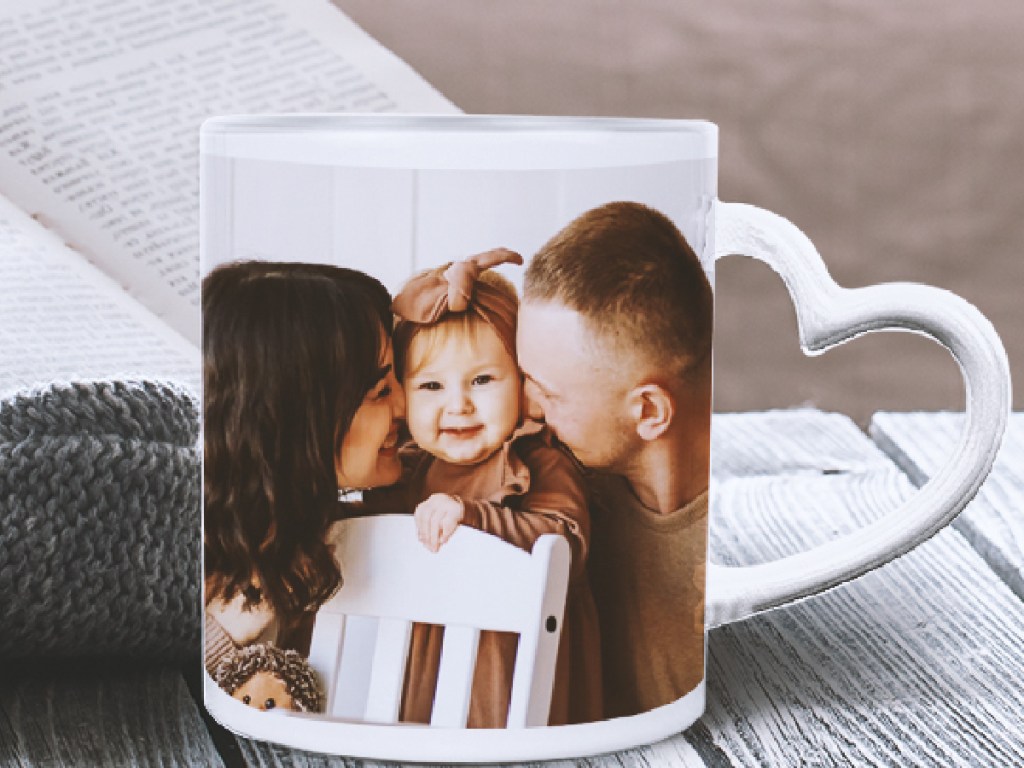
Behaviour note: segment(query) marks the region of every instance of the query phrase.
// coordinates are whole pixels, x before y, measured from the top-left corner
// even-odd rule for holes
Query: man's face
[[[626,411],[628,379],[623,368],[626,362],[602,351],[578,313],[559,304],[523,302],[518,318],[517,349],[520,366],[524,373],[527,414],[535,418],[542,418],[585,467],[622,473],[637,449],[638,438]]]

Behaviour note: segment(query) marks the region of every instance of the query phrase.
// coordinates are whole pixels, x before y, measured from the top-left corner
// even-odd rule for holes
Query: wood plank
[[[862,765],[951,764],[996,765],[1024,764],[1024,726],[1019,715],[1019,680],[1024,678],[1024,612],[1020,602],[955,529],[947,528],[921,547],[878,571],[812,600],[713,631],[709,636],[708,707],[700,726],[690,733],[698,751],[712,749],[735,765],[840,764]],[[712,501],[711,552],[723,563],[746,564],[784,555],[867,523],[915,491],[908,479],[848,420],[812,411],[718,417],[713,438],[728,471],[720,474]],[[743,464],[736,455],[757,459]],[[762,468],[759,457],[775,463]]]
[[[30,662],[5,661],[0,669],[0,765],[37,766],[110,766],[141,765],[220,766],[224,764],[179,670],[173,667],[147,667],[112,661],[34,660]]]
[[[997,457],[993,470],[975,498],[952,524],[1018,596],[1024,599],[1024,517],[1020,513],[1024,499],[1024,412],[1011,415],[1003,446]],[[870,426],[871,435],[882,449],[904,470],[916,485],[923,485],[949,455],[958,440],[964,419],[963,413],[883,413],[874,414]]]
[[[848,418],[840,414],[820,412],[814,409],[793,409],[740,414],[714,413],[712,436],[712,478],[717,483],[737,478],[768,476],[796,477],[854,473],[892,467],[890,461],[856,428]]]

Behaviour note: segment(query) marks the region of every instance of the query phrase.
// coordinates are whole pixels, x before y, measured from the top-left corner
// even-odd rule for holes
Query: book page
[[[199,395],[200,351],[128,295],[116,283],[65,246],[53,232],[47,230],[0,195],[0,390],[0,398],[17,390],[61,381],[99,379],[161,379],[180,383]]]
[[[205,117],[226,114],[285,112],[453,112],[457,110],[408,67],[374,41],[325,0],[179,0],[49,0],[28,4],[15,0],[0,0],[0,192],[51,228],[189,340],[199,341],[198,210],[198,132]]]

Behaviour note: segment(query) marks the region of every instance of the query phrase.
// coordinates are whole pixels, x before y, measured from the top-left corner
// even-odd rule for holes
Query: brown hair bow
[[[515,359],[515,336],[518,305],[514,294],[510,296],[499,288],[479,281],[480,275],[486,270],[504,263],[522,264],[523,260],[520,254],[505,248],[497,248],[473,256],[467,259],[423,272],[410,279],[392,303],[392,310],[401,320],[420,325],[436,324],[447,315],[471,311],[493,328],[508,351]]]

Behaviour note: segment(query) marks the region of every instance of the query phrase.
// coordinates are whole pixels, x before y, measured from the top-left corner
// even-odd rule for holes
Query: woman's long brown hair
[[[341,574],[324,538],[338,499],[336,461],[343,440],[364,397],[379,380],[383,340],[391,331],[390,297],[379,281],[358,271],[324,265],[264,262],[239,262],[216,268],[203,281],[204,469],[204,528],[206,597],[227,600],[242,592],[248,605],[265,599],[273,610],[286,613],[310,609],[324,602],[341,583]]]

